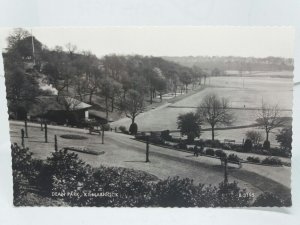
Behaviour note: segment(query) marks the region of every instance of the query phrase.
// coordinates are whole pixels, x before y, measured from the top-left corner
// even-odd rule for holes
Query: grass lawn
[[[31,123],[29,129],[29,138],[25,140],[25,144],[33,153],[33,158],[46,159],[54,150],[54,135],[56,134],[58,138],[58,148],[72,146],[85,147],[94,151],[103,152],[105,154],[98,155],[76,152],[78,156],[93,167],[106,166],[112,166],[128,168],[147,172],[161,179],[177,176],[183,178],[187,177],[193,179],[195,183],[199,183],[216,185],[223,180],[223,168],[220,164],[220,160],[206,157],[195,157],[189,153],[176,151],[151,145],[150,148],[150,163],[145,163],[145,144],[133,140],[127,135],[111,132],[106,132],[105,137],[105,145],[101,144],[101,136],[97,135],[89,135],[87,130],[76,129],[61,127],[49,126],[48,133],[48,143],[44,143],[44,134],[40,129],[38,124],[32,125]],[[290,195],[290,167],[267,167],[248,164],[241,169],[229,168],[229,181],[237,180],[241,188],[247,188],[248,191],[253,192],[257,196],[264,191],[280,190],[282,196]],[[20,129],[24,127],[22,122],[11,122],[10,126],[11,130],[11,141],[21,144]],[[59,136],[65,134],[75,134],[84,136],[88,138],[84,140],[63,139]]]

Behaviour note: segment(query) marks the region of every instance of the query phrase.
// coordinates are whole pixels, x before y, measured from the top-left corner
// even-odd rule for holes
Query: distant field
[[[293,80],[286,78],[247,77],[243,78],[239,77],[214,77],[207,80],[207,85],[211,85],[203,90],[185,98],[173,104],[170,104],[141,114],[136,120],[140,130],[166,130],[164,129],[174,130],[178,129],[176,124],[178,115],[184,113],[197,110],[195,108],[191,108],[199,105],[204,96],[210,93],[217,93],[219,96],[229,98],[231,107],[236,108],[242,108],[232,110],[235,116],[235,120],[232,126],[247,125],[252,124],[256,122],[257,114],[257,110],[247,110],[247,108],[260,108],[262,100],[267,103],[272,104],[278,104],[280,108],[286,110],[282,112],[282,116],[291,117],[292,113]],[[222,140],[226,138],[236,139],[238,141],[242,141],[247,130],[252,128],[245,129],[218,131],[218,139]],[[127,118],[113,123],[112,126],[117,126],[124,125],[129,127],[130,122]],[[210,138],[210,132],[203,132],[203,138]],[[275,142],[275,135],[277,131],[270,136],[271,142]],[[172,108],[172,106],[179,107],[184,107],[182,108]]]

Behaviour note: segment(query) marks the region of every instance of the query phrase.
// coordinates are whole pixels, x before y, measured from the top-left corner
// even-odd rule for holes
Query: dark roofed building
[[[86,103],[80,101],[76,99],[69,97],[46,96],[42,96],[37,99],[37,103],[32,107],[28,113],[28,116],[32,119],[46,119],[57,124],[63,125],[64,124],[72,125],[76,126],[80,126],[81,122],[89,120],[89,110],[92,106]]]

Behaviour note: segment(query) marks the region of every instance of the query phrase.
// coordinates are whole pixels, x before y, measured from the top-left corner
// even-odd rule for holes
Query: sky
[[[57,45],[64,46],[68,43],[75,44],[80,52],[81,50],[90,51],[100,57],[107,54],[134,54],[158,56],[232,56],[255,57],[266,57],[271,56],[293,58],[294,50],[295,32],[293,28],[289,27],[218,27],[213,27],[113,27],[91,28],[30,28],[34,36],[44,44],[51,48]],[[11,29],[1,33],[6,36],[12,31]]]

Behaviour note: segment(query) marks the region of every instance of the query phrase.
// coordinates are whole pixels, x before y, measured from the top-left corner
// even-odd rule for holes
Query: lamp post
[[[149,162],[150,162],[149,157],[149,141],[150,133],[146,133],[146,163]]]

